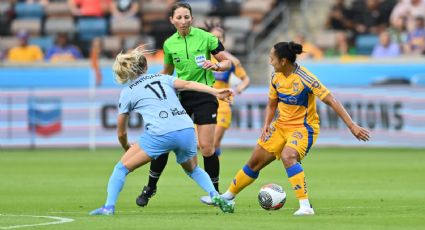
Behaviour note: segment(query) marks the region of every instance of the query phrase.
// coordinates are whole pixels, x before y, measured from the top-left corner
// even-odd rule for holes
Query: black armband
[[[223,44],[219,41],[218,40],[218,45],[216,49],[212,51],[211,50],[211,54],[215,55],[220,52],[225,50]]]

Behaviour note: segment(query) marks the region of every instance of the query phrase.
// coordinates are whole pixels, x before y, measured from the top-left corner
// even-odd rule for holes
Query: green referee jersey
[[[177,74],[178,78],[190,81],[194,81],[211,86],[213,86],[215,79],[211,70],[206,70],[202,68],[202,63],[206,60],[211,60],[211,52],[215,50],[218,46],[218,39],[212,34],[198,28],[191,27],[190,33],[185,37],[180,36],[177,32],[175,33],[165,41],[163,48],[164,52],[164,64],[173,64]]]

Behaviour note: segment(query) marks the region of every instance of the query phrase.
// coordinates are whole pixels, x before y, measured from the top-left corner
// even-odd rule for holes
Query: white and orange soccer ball
[[[258,200],[261,207],[266,210],[277,210],[283,207],[286,201],[286,194],[282,187],[276,184],[268,184],[263,186],[262,186],[259,192],[258,196]]]

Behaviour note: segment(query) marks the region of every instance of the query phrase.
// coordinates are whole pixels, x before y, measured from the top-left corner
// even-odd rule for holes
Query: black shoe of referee
[[[150,198],[155,195],[156,191],[156,187],[155,189],[153,189],[148,186],[144,186],[142,193],[138,196],[136,200],[136,204],[141,207],[143,207],[147,205],[149,201]]]

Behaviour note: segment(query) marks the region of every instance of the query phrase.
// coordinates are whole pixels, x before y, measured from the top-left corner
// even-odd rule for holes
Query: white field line
[[[42,226],[51,225],[62,224],[75,221],[73,220],[75,219],[61,217],[53,216],[44,216],[24,215],[20,215],[4,214],[0,214],[0,219],[2,216],[17,217],[22,217],[41,218],[45,218],[55,220],[55,221],[39,223],[35,224],[14,225],[10,226],[0,226],[0,230],[14,229],[21,228],[29,227]]]

